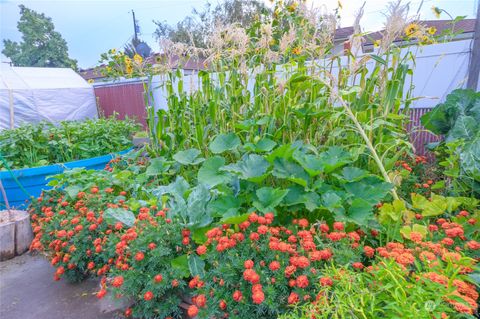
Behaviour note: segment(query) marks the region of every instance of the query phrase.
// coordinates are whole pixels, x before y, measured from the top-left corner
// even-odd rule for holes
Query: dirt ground
[[[74,319],[78,318],[87,319],[111,319],[122,318],[116,313],[103,313],[101,302],[95,297],[94,293],[98,288],[98,281],[88,280],[78,284],[70,284],[62,280],[57,282],[53,280],[54,269],[44,257],[31,255],[28,253],[5,262],[0,262],[0,319]]]

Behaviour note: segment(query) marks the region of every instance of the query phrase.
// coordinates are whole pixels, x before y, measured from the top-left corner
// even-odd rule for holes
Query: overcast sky
[[[131,39],[133,32],[133,25],[131,12],[133,8],[141,29],[141,38],[149,43],[154,50],[158,50],[158,45],[152,35],[155,29],[154,20],[166,20],[169,24],[174,24],[190,13],[193,8],[202,8],[208,0],[56,0],[0,0],[0,39],[20,40],[20,34],[15,27],[20,16],[18,5],[23,4],[30,8],[43,13],[52,18],[55,25],[56,30],[60,32],[68,44],[70,56],[78,60],[80,67],[85,68],[95,66],[101,53],[105,52],[111,48],[121,48]],[[421,12],[421,19],[435,19],[430,7],[434,5],[446,10],[453,16],[465,15],[470,18],[474,17],[475,8],[477,0],[424,0]],[[369,31],[381,29],[383,20],[383,12],[388,1],[382,0],[366,0],[365,12],[362,22],[362,26]],[[364,0],[342,0],[341,21],[341,26],[348,26],[352,24],[354,14],[362,4]],[[310,5],[323,6],[324,10],[333,10],[337,5],[337,0],[309,0]],[[417,10],[420,0],[411,0],[412,12]],[[0,42],[0,52],[3,48],[3,41]],[[0,59],[4,61],[5,57],[1,55]],[[219,1],[211,0],[211,4]]]

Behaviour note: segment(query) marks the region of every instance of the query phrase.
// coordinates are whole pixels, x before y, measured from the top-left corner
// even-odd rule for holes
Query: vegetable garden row
[[[185,315],[181,304],[187,299],[186,316],[202,318],[475,318],[478,314],[479,257],[480,129],[480,93],[469,90],[454,90],[446,100],[421,119],[425,128],[445,138],[432,148],[433,160],[415,155],[406,133],[410,100],[408,85],[414,53],[404,55],[392,42],[395,37],[417,38],[428,43],[438,41],[419,25],[413,34],[406,18],[402,25],[390,23],[377,52],[359,58],[349,54],[347,65],[328,53],[333,46],[328,19],[309,16],[303,8],[277,2],[273,16],[262,16],[248,31],[239,26],[219,28],[202,54],[210,56],[210,69],[198,74],[199,91],[185,92],[181,72],[160,70],[112,51],[105,55],[111,76],[148,76],[164,71],[169,110],[148,110],[149,144],[112,160],[104,170],[71,169],[51,178],[48,189],[32,202],[29,211],[35,236],[30,249],[46,255],[56,269],[54,279],[77,282],[93,276],[102,280],[97,296],[126,300],[125,316],[136,318],[179,318]],[[133,122],[110,119],[84,124],[65,123],[44,134],[30,127],[0,133],[0,153],[7,154],[4,166],[11,169],[95,156],[132,147],[124,138],[135,131]],[[406,16],[405,7],[390,7],[392,19]],[[317,57],[329,57],[330,65],[316,65]],[[170,44],[177,52],[181,46]],[[256,81],[249,83],[252,73]]]

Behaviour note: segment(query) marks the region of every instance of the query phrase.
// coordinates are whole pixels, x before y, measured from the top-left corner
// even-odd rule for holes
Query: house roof
[[[428,28],[433,27],[436,29],[436,33],[433,35],[439,35],[446,30],[453,29],[453,32],[470,33],[474,32],[476,19],[466,19],[458,21],[454,25],[451,20],[426,20],[418,21],[419,24],[423,25]],[[374,41],[382,39],[383,35],[383,30],[370,33],[365,36],[365,41],[364,45],[372,45]],[[404,40],[399,38],[394,41],[400,41]]]
[[[104,77],[101,73],[99,69],[100,68],[105,67],[102,65],[96,68],[92,68],[81,70],[78,73],[86,80],[92,80],[99,79]]]
[[[354,32],[354,27],[352,26],[348,26],[350,27],[337,28],[335,31],[334,36],[334,40],[344,40],[349,38]]]
[[[205,60],[204,58],[194,59],[188,59],[190,60],[180,62],[181,59],[177,56],[172,56],[170,62],[170,63],[174,69],[179,67],[181,65],[182,70],[201,70],[205,68],[204,64]],[[105,65],[101,65],[96,67],[82,70],[79,71],[79,74],[86,80],[95,80],[104,78],[104,75],[101,74],[101,69],[106,67]],[[162,54],[156,53],[146,58],[146,63],[152,64],[152,65],[157,63],[157,59],[162,57]]]

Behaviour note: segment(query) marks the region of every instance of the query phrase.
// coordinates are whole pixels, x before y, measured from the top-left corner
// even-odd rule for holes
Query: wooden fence
[[[134,118],[146,128],[146,110],[144,100],[144,88],[142,82],[127,82],[125,83],[103,85],[95,86],[95,93],[100,115],[109,116],[115,113],[118,114],[118,118],[123,119],[128,116]]]

